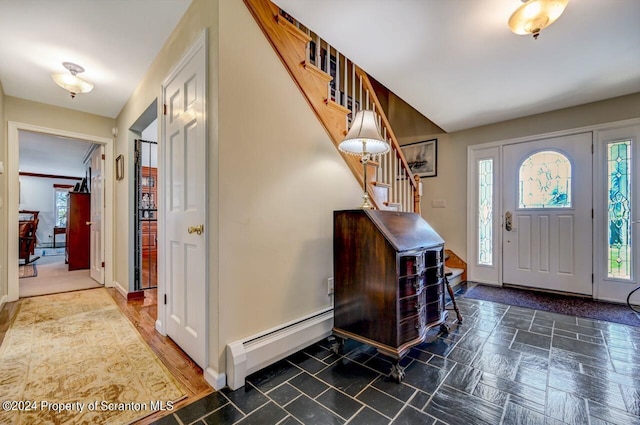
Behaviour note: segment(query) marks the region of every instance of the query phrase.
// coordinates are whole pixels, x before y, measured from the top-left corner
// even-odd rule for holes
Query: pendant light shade
[[[52,78],[57,85],[70,92],[72,99],[79,93],[88,93],[95,87],[90,83],[76,76],[76,74],[84,72],[84,68],[76,64],[64,61],[63,66],[69,70],[70,74],[64,73],[52,74]]]
[[[514,11],[509,20],[508,25],[513,32],[520,35],[532,34],[536,40],[539,35],[540,31],[555,22],[561,15],[568,4],[568,0],[523,0],[524,3]]]

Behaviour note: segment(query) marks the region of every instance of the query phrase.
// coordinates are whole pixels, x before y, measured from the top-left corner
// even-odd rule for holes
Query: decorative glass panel
[[[572,173],[571,164],[567,157],[556,151],[541,151],[530,156],[523,161],[519,171],[519,208],[523,209],[534,208],[568,208],[572,207],[571,194],[571,183]]]
[[[631,140],[613,142],[607,144],[607,158],[608,170],[607,174],[608,200],[608,277],[626,279],[631,279],[631,266],[632,260],[631,241]]]
[[[493,228],[493,221],[492,217],[493,209],[493,159],[478,161],[479,177],[479,209],[478,207],[479,215],[479,246],[478,250],[479,254],[478,259],[479,264],[486,265],[492,265],[492,260],[493,236],[492,232]]]

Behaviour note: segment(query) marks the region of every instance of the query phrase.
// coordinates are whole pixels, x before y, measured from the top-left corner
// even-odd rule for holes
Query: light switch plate
[[[1,160],[0,162],[0,174],[3,174],[4,172],[4,164]]]
[[[431,207],[434,208],[446,208],[446,200],[442,199],[435,199],[431,201]]]

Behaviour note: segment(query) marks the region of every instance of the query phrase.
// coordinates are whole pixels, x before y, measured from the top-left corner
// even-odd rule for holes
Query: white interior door
[[[163,96],[166,112],[163,122],[164,128],[163,135],[164,167],[160,170],[164,177],[162,215],[165,225],[163,264],[167,302],[165,307],[166,333],[200,366],[206,368],[206,302],[207,251],[206,236],[206,198],[207,192],[205,167],[207,154],[205,120],[206,80],[206,49],[204,44],[189,53],[163,86]]]
[[[103,265],[104,257],[103,225],[104,197],[103,179],[104,147],[100,145],[99,149],[95,149],[91,157],[91,180],[90,184],[91,198],[91,219],[90,242],[90,276],[100,284],[104,284],[104,269]]]
[[[592,133],[574,135],[505,146],[503,152],[503,215],[503,283],[542,289],[592,295]]]

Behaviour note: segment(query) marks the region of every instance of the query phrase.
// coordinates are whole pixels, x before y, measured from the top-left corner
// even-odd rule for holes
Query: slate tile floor
[[[447,334],[430,333],[429,341],[414,348],[402,361],[406,368],[406,377],[400,385],[386,379],[392,362],[367,345],[348,340],[341,355],[332,354],[326,339],[248,377],[244,388],[232,392],[227,389],[210,395],[159,420],[155,424],[367,424],[433,424],[437,425],[502,424],[583,425],[640,424],[640,328],[470,299],[457,298],[465,322]]]

